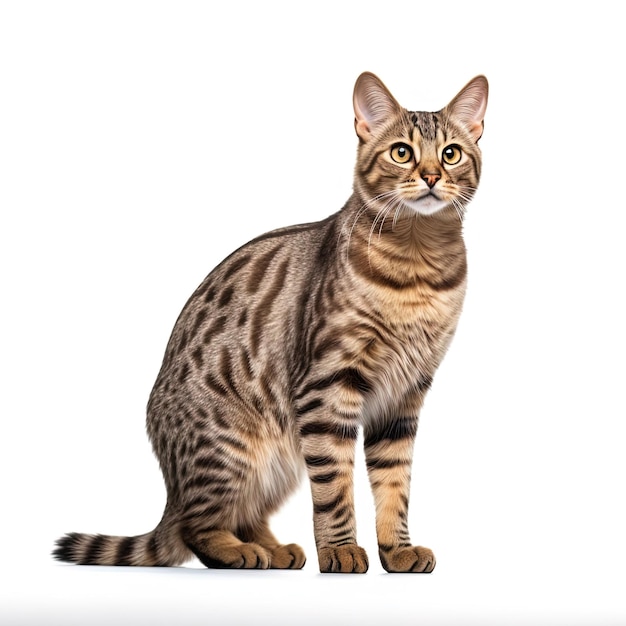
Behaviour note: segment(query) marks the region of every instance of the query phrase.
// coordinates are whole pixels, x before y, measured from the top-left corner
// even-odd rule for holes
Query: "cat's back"
[[[207,276],[185,305],[175,325],[167,347],[162,367],[152,395],[152,403],[158,397],[169,394],[173,388],[189,392],[193,389],[222,394],[246,387],[246,380],[252,386],[267,375],[274,379],[287,377],[286,365],[299,339],[293,329],[299,328],[314,306],[316,287],[323,279],[325,268],[331,264],[337,243],[335,215],[322,221],[277,229],[257,237],[232,253]]]
[[[325,262],[329,262],[335,228],[335,215],[322,221],[296,225],[273,230],[250,241],[231,254],[210,273],[192,296],[183,311],[179,323],[194,336],[200,332],[202,343],[210,345],[212,336],[210,329],[239,329],[246,328],[252,333],[247,339],[253,356],[257,356],[263,334],[272,334],[272,320],[283,323],[294,313],[295,302],[302,294],[303,285],[312,285],[323,272]],[[237,341],[246,339],[237,332]]]

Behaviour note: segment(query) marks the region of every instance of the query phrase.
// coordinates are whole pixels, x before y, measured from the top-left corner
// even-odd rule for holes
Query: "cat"
[[[432,572],[436,562],[432,550],[411,544],[407,524],[411,462],[420,409],[457,326],[466,288],[467,263],[461,228],[466,208],[476,189],[481,168],[480,140],[488,94],[487,78],[476,76],[440,112],[411,112],[400,106],[379,78],[367,71],[356,80],[353,99],[358,147],[352,195],[341,210],[322,221],[279,229],[258,237],[234,252],[212,271],[187,302],[174,327],[147,409],[147,430],[167,487],[167,504],[157,529],[141,536],[123,537],[70,533],[57,540],[53,555],[57,560],[94,565],[175,566],[195,556],[208,568],[303,568],[306,555],[297,544],[281,544],[269,529],[268,520],[308,473],[312,495],[314,531],[320,572],[364,573],[368,568],[367,552],[357,544],[352,482],[355,442],[362,427],[367,469],[375,501],[378,548],[382,566],[389,572]]]

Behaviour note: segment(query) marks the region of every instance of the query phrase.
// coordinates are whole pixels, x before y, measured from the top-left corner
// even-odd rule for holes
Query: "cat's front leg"
[[[365,573],[368,568],[367,554],[356,542],[356,529],[353,492],[353,478],[354,452],[358,429],[356,419],[334,411],[320,400],[313,400],[299,410],[299,426],[301,446],[304,455],[311,486],[314,515],[314,529],[320,569],[321,573]]]
[[[407,522],[409,500],[412,457],[417,424],[417,416],[400,416],[369,424],[364,433],[365,452],[367,467],[376,507],[376,525],[380,559],[383,566],[388,572],[405,572],[428,573],[434,569],[436,561],[431,550],[420,546],[413,546],[410,541]]]

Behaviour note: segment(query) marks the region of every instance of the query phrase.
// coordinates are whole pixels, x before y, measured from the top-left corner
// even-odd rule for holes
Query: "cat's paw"
[[[323,547],[318,550],[319,565],[321,573],[365,573],[368,569],[369,565],[367,555],[364,549],[355,544],[349,544],[344,546],[332,547]]]
[[[430,549],[419,546],[397,547],[383,547],[381,546],[379,550],[380,559],[383,566],[386,571],[392,573],[429,573],[433,571],[436,564],[436,560],[433,553]]]
[[[290,544],[286,545],[282,545],[272,550],[271,563],[271,568],[278,569],[301,569],[304,565],[306,561],[306,557],[302,548],[296,544]]]
[[[201,561],[208,567],[222,569],[269,569],[271,565],[271,555],[266,549],[259,545],[254,543],[242,543],[238,545],[225,547],[218,547],[211,551],[211,555],[198,555]]]

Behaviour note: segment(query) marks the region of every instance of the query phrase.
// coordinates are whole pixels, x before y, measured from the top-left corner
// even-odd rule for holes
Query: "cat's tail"
[[[134,566],[177,566],[190,559],[193,555],[183,542],[176,528],[169,527],[161,522],[154,531],[142,535],[125,537],[96,534],[69,533],[57,540],[52,555],[56,560],[83,565]]]

